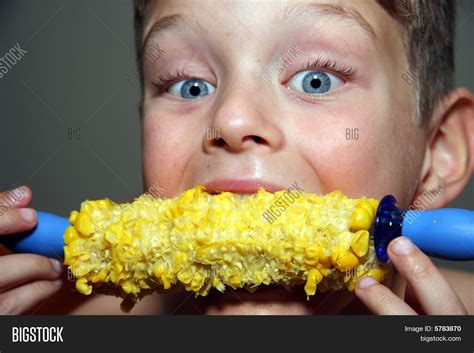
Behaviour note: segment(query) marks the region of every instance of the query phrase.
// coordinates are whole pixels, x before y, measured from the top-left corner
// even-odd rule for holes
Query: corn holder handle
[[[397,207],[397,202],[394,196],[388,195],[383,197],[378,207],[372,231],[376,254],[380,262],[385,263],[389,262],[387,247],[390,242],[397,237],[404,236],[411,239],[422,251],[428,255],[449,260],[474,260],[474,211],[462,209],[451,208],[428,210],[402,210]]]
[[[8,248],[15,252],[24,253],[33,253],[46,256],[51,258],[64,259],[64,253],[63,248],[65,244],[63,236],[66,229],[70,224],[67,218],[61,217],[47,212],[37,211],[37,223],[36,227],[29,231],[13,235],[0,236],[0,242]]]
[[[391,240],[399,236],[409,237],[425,254],[450,260],[474,260],[474,211],[460,209],[412,210],[400,210],[396,205],[396,199],[391,195],[387,195],[380,202],[372,229],[377,257],[383,263],[388,263],[387,247]],[[38,225],[30,231],[14,235],[0,236],[0,242],[14,252],[38,254],[53,258],[64,259],[63,249],[64,245],[63,235],[66,229],[70,225],[68,219],[45,212],[37,211]]]

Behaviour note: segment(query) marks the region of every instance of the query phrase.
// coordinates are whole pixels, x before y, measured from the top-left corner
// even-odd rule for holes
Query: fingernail
[[[63,269],[62,263],[56,259],[53,259],[51,258],[49,259],[52,264],[53,267],[56,272],[61,273]]]
[[[34,223],[36,218],[36,213],[33,209],[25,208],[23,209],[19,209],[21,216],[26,222],[30,223]]]
[[[398,238],[394,240],[391,249],[396,255],[404,255],[408,254],[413,251],[414,247],[413,244],[408,238],[404,237],[398,237]]]
[[[377,283],[378,283],[374,278],[370,276],[367,276],[358,281],[357,286],[357,287],[361,289],[365,289]]]

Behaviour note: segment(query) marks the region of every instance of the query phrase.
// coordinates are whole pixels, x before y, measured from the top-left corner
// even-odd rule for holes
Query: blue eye
[[[169,93],[176,96],[186,99],[198,99],[206,96],[214,92],[215,87],[203,80],[197,79],[193,79],[191,80],[183,80],[175,83],[169,87]]]
[[[310,71],[306,70],[298,73],[294,76],[288,81],[288,86],[293,89],[309,94],[319,95],[327,92],[331,89],[337,88],[344,84],[342,80],[336,76],[332,74],[320,71],[312,70]]]

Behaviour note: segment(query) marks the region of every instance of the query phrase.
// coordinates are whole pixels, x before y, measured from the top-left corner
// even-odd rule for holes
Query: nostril
[[[254,143],[259,144],[267,144],[266,140],[263,138],[259,136],[253,135],[248,135],[242,138],[242,144],[248,140],[253,140]],[[225,147],[227,146],[232,147],[232,142],[229,146],[225,139],[221,138],[223,137],[216,138],[210,140],[211,145],[217,147]]]
[[[224,139],[220,138],[216,139],[214,139],[213,142],[214,145],[220,147],[224,146],[226,143]]]
[[[248,139],[252,139],[255,143],[260,144],[266,143],[265,142],[265,140],[259,136],[253,135],[248,136],[244,137],[243,141],[246,141]]]

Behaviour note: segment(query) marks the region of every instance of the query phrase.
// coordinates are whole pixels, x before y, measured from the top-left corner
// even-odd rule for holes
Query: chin
[[[308,315],[337,314],[354,299],[353,294],[346,291],[318,293],[308,300],[302,287],[295,287],[290,291],[281,286],[271,285],[262,287],[252,293],[243,289],[234,290],[228,287],[224,293],[216,292],[210,293],[207,297],[194,299],[194,307],[198,310],[200,314],[209,315]]]

